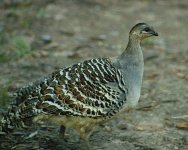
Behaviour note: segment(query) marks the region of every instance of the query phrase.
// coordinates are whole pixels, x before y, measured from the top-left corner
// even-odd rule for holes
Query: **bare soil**
[[[131,27],[138,22],[146,22],[154,26],[155,30],[159,32],[159,37],[146,40],[142,44],[145,60],[145,70],[141,96],[138,106],[135,110],[125,114],[117,119],[97,128],[90,138],[91,149],[99,150],[188,150],[188,44],[187,40],[188,30],[188,4],[186,0],[173,0],[169,1],[157,0],[107,0],[60,0],[40,2],[35,0],[31,1],[3,0],[0,4],[0,29],[1,39],[5,38],[5,35],[19,35],[24,36],[32,47],[31,51],[22,57],[16,58],[10,58],[8,61],[0,62],[0,80],[1,92],[0,101],[2,105],[0,112],[4,112],[11,100],[11,96],[15,90],[48,74],[59,68],[91,58],[102,57],[109,57],[118,55],[124,50],[127,43],[128,33]],[[82,150],[86,149],[83,141],[78,141],[78,134],[70,128],[67,132],[66,137],[67,141],[63,140],[58,134],[59,127],[54,125],[45,124],[43,125],[34,125],[28,130],[19,129],[10,135],[0,135],[0,149],[3,150],[51,150],[55,149],[60,150]],[[8,96],[2,92],[4,89],[8,89]],[[7,101],[3,102],[6,97]],[[1,47],[0,51],[4,50]]]

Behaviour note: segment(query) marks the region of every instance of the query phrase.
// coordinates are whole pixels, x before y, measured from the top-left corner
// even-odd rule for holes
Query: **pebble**
[[[123,130],[127,130],[128,126],[126,123],[119,123],[117,126],[118,129]]]
[[[105,126],[104,129],[104,131],[111,132],[112,130],[112,128],[108,126]]]
[[[50,35],[42,35],[41,38],[43,41],[43,42],[47,44],[52,42],[52,39]]]

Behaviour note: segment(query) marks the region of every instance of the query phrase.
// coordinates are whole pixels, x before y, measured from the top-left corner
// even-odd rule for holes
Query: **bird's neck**
[[[140,45],[141,41],[140,39],[129,37],[129,40],[126,48],[122,54],[117,57],[117,59],[115,59],[114,64],[115,64],[121,68],[126,68],[127,65],[127,67],[136,66],[140,66],[140,68],[143,68],[144,64],[143,55],[142,50]]]
[[[133,38],[129,38],[129,41],[127,47],[124,52],[120,55],[120,58],[118,58],[118,64],[121,71],[124,75],[124,80],[126,81],[128,90],[129,90],[127,102],[128,105],[132,107],[133,106],[135,106],[138,102],[140,95],[140,91],[142,82],[144,67],[144,63],[143,56],[140,44],[141,40]]]
[[[138,67],[143,68],[144,65],[143,56],[142,50],[140,45],[141,41],[140,39],[134,38],[129,37],[129,41],[126,48],[122,54],[118,57],[118,61],[120,65],[120,68],[124,68],[125,66],[129,67],[127,66],[140,66]]]
[[[122,56],[133,55],[139,56],[137,55],[142,54],[142,52],[140,44],[141,40],[137,38],[134,38],[130,36],[129,39],[127,46],[125,50],[122,54]]]

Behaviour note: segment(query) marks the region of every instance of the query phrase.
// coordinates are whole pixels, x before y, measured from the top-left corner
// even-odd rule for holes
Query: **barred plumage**
[[[127,48],[120,56],[112,58],[100,58],[88,60],[56,71],[51,75],[22,88],[18,91],[14,102],[10,106],[6,115],[5,113],[1,122],[0,131],[8,132],[16,127],[27,127],[34,121],[39,122],[48,121],[69,127],[77,128],[80,133],[80,137],[87,140],[93,128],[98,124],[107,120],[113,116],[124,107],[137,104],[139,98],[143,72],[143,58],[140,43],[141,40],[152,35],[158,35],[151,27],[143,23],[134,26],[129,35],[129,42]]]
[[[16,123],[12,126],[20,126],[16,124],[21,121],[21,126],[26,126],[32,120],[27,119],[42,113],[47,115],[47,114],[71,116],[76,116],[96,118],[100,118],[104,119],[109,118],[115,114],[122,106],[126,101],[127,90],[120,70],[116,69],[110,61],[110,59],[102,58],[97,59],[93,59],[82,62],[63,69],[59,69],[50,76],[45,78],[19,90],[17,93],[16,101],[11,106],[8,113],[9,119],[12,114],[12,119],[11,123]],[[10,127],[11,125],[9,123],[9,129]]]
[[[98,117],[104,117],[104,118],[112,116],[114,112],[112,111],[118,110],[123,104],[126,100],[126,96],[124,100],[120,99],[121,95],[126,95],[126,90],[122,84],[119,80],[123,80],[122,75],[117,73],[118,71],[110,62],[108,59],[91,59],[93,60],[88,60],[82,63],[79,63],[67,68],[59,70],[53,74],[51,79],[46,81],[50,84],[45,88],[41,88],[41,102],[37,104],[37,108],[42,110],[44,112],[60,115],[72,116],[84,116],[97,118]],[[114,89],[111,84],[115,84],[120,87],[118,89]],[[46,82],[44,82],[40,85],[44,86]]]

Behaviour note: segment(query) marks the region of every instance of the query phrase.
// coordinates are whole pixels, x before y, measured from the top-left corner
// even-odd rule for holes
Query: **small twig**
[[[188,115],[181,115],[183,116],[179,116],[171,117],[174,119],[184,119],[188,118]]]
[[[150,111],[155,108],[159,106],[159,103],[155,102],[157,103],[153,103],[149,105],[143,106],[139,106],[141,107],[135,109],[138,111]]]
[[[165,101],[161,101],[161,103],[174,103],[178,101],[176,100],[163,100]]]
[[[37,135],[38,133],[38,131],[36,131],[32,133],[27,137],[24,139],[29,139]]]

